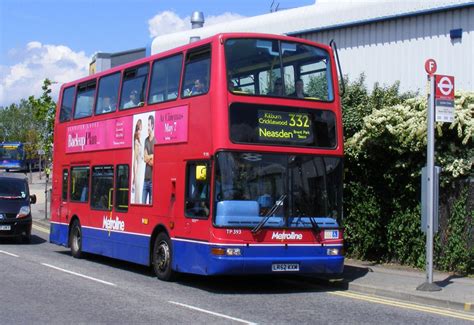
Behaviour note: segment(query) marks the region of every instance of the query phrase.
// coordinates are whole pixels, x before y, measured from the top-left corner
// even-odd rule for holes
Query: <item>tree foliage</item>
[[[43,94],[38,98],[33,97],[35,96],[30,96],[28,100],[31,105],[33,109],[34,118],[37,122],[39,130],[40,140],[40,144],[43,150],[45,150],[50,155],[53,142],[54,122],[55,112],[55,108],[56,104],[51,96],[51,86],[52,82],[48,79],[45,79],[42,86]]]

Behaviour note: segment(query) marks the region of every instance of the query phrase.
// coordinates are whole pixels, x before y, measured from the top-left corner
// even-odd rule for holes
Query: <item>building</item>
[[[94,55],[90,64],[89,65],[89,75],[109,69],[120,65],[129,62],[142,58],[146,57],[146,48],[140,48],[136,49],[119,52],[113,53],[107,53],[99,52]]]
[[[361,73],[365,73],[367,86],[371,87],[376,82],[389,85],[398,80],[402,91],[424,91],[426,84],[426,74],[423,63],[429,58],[436,59],[438,67],[438,73],[456,76],[456,89],[474,91],[474,1],[456,0],[433,0],[429,1],[415,0],[367,0],[363,1],[337,0],[318,0],[314,5],[274,12],[267,14],[157,37],[152,42],[150,52],[155,54],[188,42],[192,36],[204,38],[222,32],[259,32],[289,35],[328,44],[332,38],[337,42],[343,73],[348,74],[351,79],[357,78]]]

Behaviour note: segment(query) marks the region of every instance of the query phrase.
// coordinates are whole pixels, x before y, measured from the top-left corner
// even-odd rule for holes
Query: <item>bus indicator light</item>
[[[226,250],[223,248],[218,247],[215,247],[211,248],[211,254],[213,255],[220,256],[224,256],[226,254]]]

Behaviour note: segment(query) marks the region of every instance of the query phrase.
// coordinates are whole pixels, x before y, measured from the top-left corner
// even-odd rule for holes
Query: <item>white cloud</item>
[[[187,30],[191,29],[190,16],[187,16],[183,18],[180,17],[175,13],[171,11],[164,11],[159,13],[152,18],[148,21],[150,37],[154,37],[176,32],[181,31]],[[205,16],[205,22],[204,26],[207,26],[239,19],[246,18],[238,14],[227,12],[222,14],[217,16]]]
[[[54,45],[44,44],[35,41],[27,44],[24,49],[14,49],[8,53],[18,53],[19,62],[11,66],[0,66],[0,106],[7,106],[13,103],[18,103],[22,98],[27,99],[30,95],[40,96],[42,92],[42,88],[43,80],[47,78],[56,83],[52,85],[52,97],[57,100],[58,91],[62,83],[71,81],[87,75],[90,59],[83,51],[79,52],[75,52],[68,47],[63,45]]]

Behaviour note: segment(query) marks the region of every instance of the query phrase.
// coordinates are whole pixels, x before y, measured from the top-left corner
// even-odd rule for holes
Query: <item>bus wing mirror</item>
[[[336,70],[339,72],[340,78],[340,88],[341,86],[340,94],[341,98],[345,93],[345,83],[342,70],[341,67],[338,54],[337,45],[334,39],[332,39],[329,44],[332,49],[333,49],[337,64],[338,69]]]
[[[37,199],[35,194],[31,195],[30,196],[30,202],[31,204],[35,204],[37,200]]]

